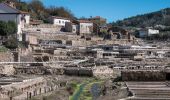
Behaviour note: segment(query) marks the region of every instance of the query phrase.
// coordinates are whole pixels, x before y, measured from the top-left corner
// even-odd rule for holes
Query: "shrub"
[[[9,48],[10,49],[16,49],[18,46],[18,42],[16,38],[10,37],[12,38],[10,38],[4,43],[5,47]]]

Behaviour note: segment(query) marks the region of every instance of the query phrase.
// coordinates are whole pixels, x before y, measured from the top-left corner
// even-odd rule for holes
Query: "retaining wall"
[[[144,70],[146,71],[123,71],[121,72],[121,76],[123,81],[165,81],[166,79],[166,72],[160,71],[148,71]]]

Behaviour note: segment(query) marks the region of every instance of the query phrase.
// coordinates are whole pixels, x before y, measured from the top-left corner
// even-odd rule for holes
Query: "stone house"
[[[129,41],[133,38],[132,37],[130,33],[126,30],[122,28],[118,27],[112,27],[110,28],[109,28],[107,32],[110,33],[112,39],[125,39]]]
[[[30,15],[26,12],[21,11],[15,8],[13,4],[9,2],[9,4],[5,3],[0,3],[0,20],[3,21],[7,21],[5,22],[10,21],[14,21],[17,25],[17,32],[18,40],[21,41],[22,39],[22,29],[23,29],[25,24],[29,24],[30,20]]]
[[[104,25],[108,22],[107,21],[106,19],[99,16],[95,16],[97,17],[92,17],[87,20],[91,21],[96,24],[100,26],[103,25]]]
[[[78,20],[79,24],[79,33],[82,34],[89,34],[93,33],[93,23],[89,21],[85,20]]]
[[[90,34],[94,32],[93,24],[94,23],[87,20],[77,20],[69,23],[66,23],[65,28],[65,29],[67,32],[71,32],[76,33],[81,35],[84,34],[82,35],[89,34]]]
[[[65,25],[65,31],[67,32],[78,33],[79,25],[75,23],[70,22],[66,22]]]

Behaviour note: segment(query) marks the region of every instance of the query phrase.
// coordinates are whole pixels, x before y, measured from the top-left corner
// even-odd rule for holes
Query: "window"
[[[61,23],[60,19],[59,21],[59,25]]]

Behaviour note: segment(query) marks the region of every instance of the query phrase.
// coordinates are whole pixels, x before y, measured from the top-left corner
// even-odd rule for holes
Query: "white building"
[[[89,34],[93,33],[93,23],[89,21],[85,20],[80,20],[78,21],[79,23],[79,33],[82,34]]]
[[[22,29],[23,29],[25,24],[29,24],[30,19],[30,15],[26,12],[23,12],[16,9],[5,3],[0,3],[0,20],[3,21],[7,21],[5,22],[10,21],[14,21],[17,25],[17,29],[18,27],[17,32],[18,40],[21,41],[22,39]]]
[[[60,17],[54,16],[53,16],[49,18],[50,23],[54,24],[55,25],[61,26],[65,26],[66,21],[67,22],[71,22],[69,18]]]
[[[143,29],[139,31],[139,36],[141,37],[150,36],[154,35],[159,34],[159,30],[151,29]]]

